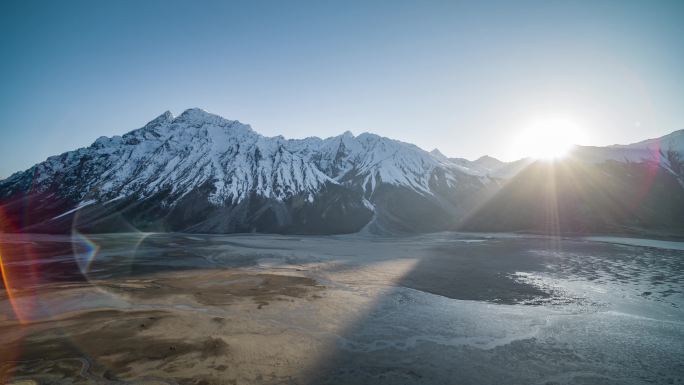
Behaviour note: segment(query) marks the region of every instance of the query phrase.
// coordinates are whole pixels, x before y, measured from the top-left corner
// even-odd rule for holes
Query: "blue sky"
[[[539,119],[558,118],[568,120],[585,133],[581,143],[601,145],[636,141],[684,128],[684,1],[479,1],[475,2],[333,1],[296,2],[278,1],[215,2],[211,1],[4,1],[0,3],[0,142],[0,176],[6,176],[56,154],[92,143],[98,136],[122,134],[142,125],[167,109],[177,114],[193,106],[253,125],[254,130],[269,136],[282,134],[287,137],[332,136],[349,129],[356,134],[368,131],[410,142],[429,150],[437,146],[447,155],[474,158],[487,154],[510,160],[526,154],[512,144],[523,129]]]

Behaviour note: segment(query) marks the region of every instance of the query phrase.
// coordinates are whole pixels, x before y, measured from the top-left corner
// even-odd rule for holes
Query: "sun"
[[[546,119],[536,121],[528,126],[520,135],[516,144],[517,151],[524,156],[539,159],[544,159],[551,160],[565,157],[573,148],[577,144],[582,140],[582,133],[580,128],[575,124],[570,121],[563,119]]]

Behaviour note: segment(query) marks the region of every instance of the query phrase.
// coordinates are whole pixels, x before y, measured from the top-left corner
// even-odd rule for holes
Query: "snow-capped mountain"
[[[604,147],[579,147],[575,152],[575,157],[597,163],[609,161],[657,164],[679,176],[684,182],[684,130],[679,130],[659,138],[650,139],[635,143],[626,145],[615,145]]]
[[[444,155],[437,149],[434,149],[429,153],[436,158],[451,165],[461,169],[470,174],[475,174],[489,177],[497,179],[509,179],[514,176],[534,160],[526,158],[511,162],[504,162],[490,156],[485,155],[473,161],[463,158],[449,158]]]
[[[88,232],[141,231],[327,233],[368,232],[418,232],[456,229],[497,230],[544,230],[533,227],[543,219],[548,197],[538,195],[548,190],[545,166],[526,158],[509,164],[486,156],[474,161],[446,157],[437,150],[427,152],[414,145],[368,133],[356,136],[349,132],[329,138],[288,139],[260,135],[248,125],[197,109],[188,109],[176,118],[167,111],[141,128],[120,136],[98,138],[91,146],[48,158],[43,162],[0,181],[0,231]],[[563,178],[554,190],[572,222],[567,228],[575,232],[575,224],[584,222],[653,227],[684,223],[683,130],[661,138],[624,146],[580,147],[565,163]],[[610,211],[607,220],[592,218],[607,207]],[[639,186],[647,183],[658,188],[642,193]],[[638,210],[624,212],[624,208],[637,207],[633,202],[641,202]]]
[[[348,224],[349,218],[340,218],[338,231],[357,231],[372,219],[376,226],[393,227],[394,216],[384,201],[378,208],[378,199],[392,189],[411,195],[423,205],[433,206],[442,213],[457,214],[462,208],[459,192],[468,186],[455,186],[464,183],[479,190],[490,181],[477,170],[442,160],[413,145],[367,133],[355,136],[349,132],[328,139],[312,138],[289,140],[282,137],[265,137],[252,130],[250,126],[197,109],[189,109],[177,117],[165,112],[141,128],[120,136],[99,138],[91,146],[51,157],[26,171],[17,173],[0,183],[0,198],[10,212],[17,198],[32,196],[31,205],[21,210],[31,210],[31,220],[18,226],[58,227],[78,216],[82,227],[108,229],[113,216],[120,220],[121,214],[128,212],[124,219],[133,227],[220,232],[260,230],[318,232],[314,224],[321,221],[307,216],[324,216],[336,210],[351,211],[357,219]],[[140,219],[142,205],[150,206],[143,212],[145,219]],[[264,229],[268,220],[276,224]],[[402,224],[398,227],[410,229],[412,225]]]

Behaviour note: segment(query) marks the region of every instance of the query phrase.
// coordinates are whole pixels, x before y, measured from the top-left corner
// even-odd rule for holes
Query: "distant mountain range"
[[[261,136],[247,125],[196,109],[188,109],[176,118],[167,111],[141,128],[120,136],[98,138],[91,146],[58,155],[0,181],[0,223],[5,231],[63,232],[174,231],[212,233],[261,232],[318,234],[361,232],[378,233],[409,233],[447,230],[520,231],[576,233],[589,232],[663,231],[672,234],[684,233],[684,130],[628,146],[578,147],[568,159],[551,163],[526,159],[508,163],[486,156],[474,161],[446,157],[437,150],[427,152],[414,145],[368,133],[355,136],[349,132],[330,138],[287,139]]]
[[[463,230],[476,231],[526,231],[567,234],[588,233],[625,233],[684,236],[684,129],[662,137],[628,145],[617,145],[605,147],[577,147],[568,158],[558,162],[533,162],[525,167],[505,184],[486,204],[472,211],[459,227]]]

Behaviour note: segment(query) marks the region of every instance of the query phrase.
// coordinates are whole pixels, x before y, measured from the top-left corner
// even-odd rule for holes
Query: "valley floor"
[[[8,291],[0,297],[0,383],[127,384],[668,384],[684,384],[684,252],[682,243],[611,238],[569,239],[503,234],[468,234],[442,233],[403,238],[385,238],[356,235],[310,237],[263,235],[136,234],[55,236],[43,235],[0,235],[3,275]]]

